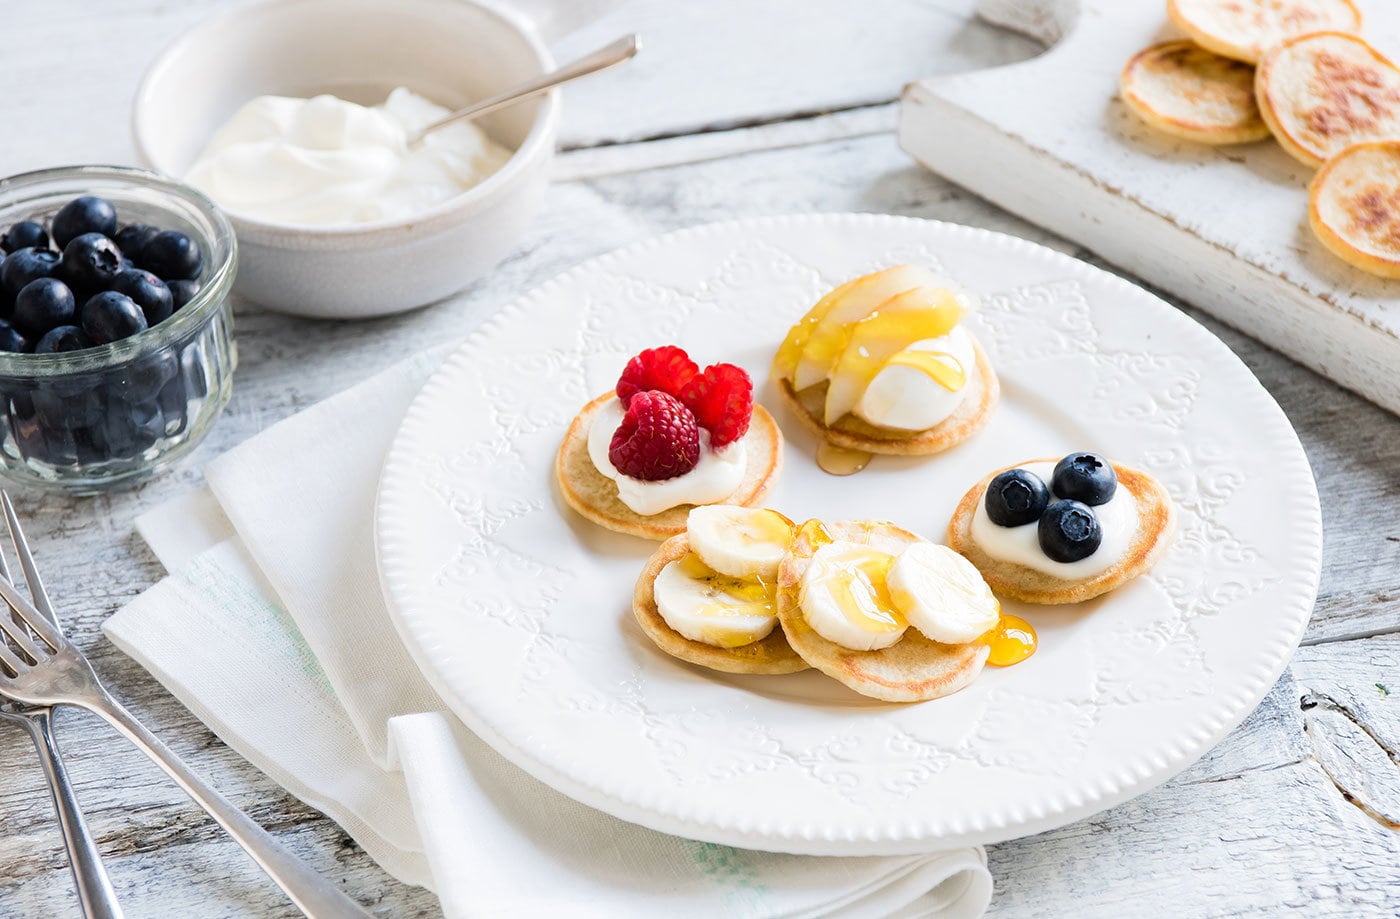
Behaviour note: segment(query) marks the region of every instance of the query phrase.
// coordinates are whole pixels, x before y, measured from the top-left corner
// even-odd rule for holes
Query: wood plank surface
[[[241,358],[232,402],[204,445],[178,470],[135,489],[89,498],[23,493],[18,506],[70,631],[120,698],[193,765],[307,860],[386,918],[439,915],[433,896],[387,877],[332,823],[290,797],[214,738],[156,683],[101,638],[100,621],[162,574],[131,527],[138,514],[199,484],[201,463],[267,426],[423,348],[455,340],[508,299],[582,259],[669,229],[730,217],[796,211],[869,210],[943,219],[1010,232],[1086,258],[1093,257],[914,166],[895,146],[890,105],[903,79],[935,72],[939,50],[900,45],[883,60],[855,61],[852,46],[878,58],[876,44],[841,44],[851,28],[924,28],[939,17],[967,67],[1025,56],[1025,41],[970,22],[973,0],[881,0],[856,16],[845,6],[821,3],[822,17],[791,16],[789,44],[824,43],[839,73],[746,102],[734,76],[712,80],[726,107],[707,110],[705,99],[627,121],[579,87],[568,144],[540,218],[520,248],[492,277],[455,299],[406,316],[358,323],[297,321],[240,304],[236,322]],[[1263,705],[1223,743],[1178,779],[1126,805],[1054,832],[990,848],[998,916],[1276,916],[1290,909],[1323,916],[1394,916],[1400,896],[1400,520],[1391,510],[1400,494],[1400,421],[1237,333],[1207,321],[1266,384],[1297,428],[1320,480],[1326,535],[1322,592],[1305,648]],[[158,47],[217,3],[54,0],[10,6],[6,57],[14,86],[45,85],[46,91],[0,93],[9,131],[0,132],[0,173],[75,161],[129,161],[124,105],[141,69]],[[64,713],[59,727],[77,787],[130,917],[289,917],[296,914],[240,852],[143,758],[90,716]],[[0,724],[0,917],[75,916],[71,883],[38,766],[22,733]],[[657,48],[729,41],[752,50],[764,44],[740,14],[750,3],[705,4],[733,11],[711,23],[678,3],[672,19],[649,10]],[[693,78],[657,64],[654,81],[678,87]],[[859,70],[867,83],[838,80]],[[789,79],[775,63],[771,81]]]

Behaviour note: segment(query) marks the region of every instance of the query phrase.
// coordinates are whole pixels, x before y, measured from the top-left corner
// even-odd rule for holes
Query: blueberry
[[[166,383],[159,393],[156,400],[166,423],[166,435],[171,436],[181,433],[186,428],[190,396],[184,380],[177,375]]]
[[[76,351],[90,347],[92,343],[79,327],[70,325],[57,327],[44,334],[35,345],[34,352],[38,354],[47,354]]]
[[[42,225],[33,221],[22,221],[11,226],[0,241],[0,247],[7,253],[23,248],[33,248],[46,249],[50,248],[50,242],[48,234]]]
[[[1097,506],[1107,503],[1116,494],[1117,477],[1110,463],[1100,455],[1086,452],[1067,455],[1055,466],[1051,483],[1052,490],[1057,497],[1079,501],[1090,506]]]
[[[197,340],[187,346],[180,355],[181,377],[189,399],[204,398],[209,392],[204,349],[202,344]]]
[[[64,248],[59,276],[80,296],[86,296],[109,288],[116,276],[124,267],[122,253],[111,239],[98,233],[85,233],[70,240]]]
[[[30,247],[17,250],[6,257],[0,267],[0,286],[6,296],[13,300],[22,289],[34,280],[55,275],[60,265],[60,257],[58,253],[47,249],[38,249]]]
[[[132,361],[108,374],[106,378],[113,398],[125,404],[149,401],[156,398],[165,385],[179,374],[181,368],[179,358],[173,350],[164,350]]]
[[[114,407],[94,428],[99,440],[103,443],[109,458],[133,458],[146,450],[165,434],[165,421],[160,408],[154,401],[126,406],[122,408]]]
[[[198,277],[203,267],[203,257],[197,244],[187,234],[167,230],[159,233],[149,240],[144,247],[138,264],[166,281],[194,279]]]
[[[113,291],[103,291],[88,299],[81,309],[81,328],[95,344],[104,344],[123,339],[145,330],[148,326],[145,316],[141,309],[129,296]]]
[[[76,313],[76,300],[70,289],[61,281],[55,278],[40,278],[25,286],[19,293],[16,299],[12,320],[15,326],[24,334],[36,339],[51,329],[61,326],[74,324]]]
[[[66,203],[54,216],[52,226],[53,239],[60,248],[66,248],[71,241],[85,234],[94,233],[109,237],[115,234],[117,229],[117,214],[112,204],[104,199],[94,196],[83,196]]]
[[[154,325],[169,317],[174,309],[172,291],[160,279],[150,272],[134,268],[129,268],[118,273],[111,286],[111,290],[129,296],[144,312],[148,325]]]
[[[1102,543],[1102,530],[1098,519],[1092,508],[1076,500],[1062,500],[1051,504],[1040,519],[1038,529],[1039,544],[1045,555],[1054,561],[1068,563],[1086,558],[1094,553]]]
[[[987,488],[984,501],[988,516],[994,524],[1004,527],[1015,527],[1031,523],[1039,519],[1049,501],[1048,489],[1040,477],[1025,470],[1017,468],[1005,471],[995,477]]]
[[[194,280],[174,280],[165,282],[173,297],[173,309],[178,310],[195,297],[201,288],[200,282]]]
[[[0,319],[0,351],[15,353],[27,353],[33,351],[33,343],[16,329],[11,323]]]
[[[41,424],[37,418],[32,400],[28,394],[17,394],[10,405],[9,412],[10,429],[19,453],[25,459],[47,460],[48,452],[44,441]]]
[[[140,263],[146,245],[160,232],[159,228],[148,224],[131,224],[118,231],[113,238],[117,245],[124,254],[134,262]]]
[[[89,389],[67,393],[41,389],[33,394],[32,399],[38,417],[48,431],[65,430],[74,430],[99,422],[107,412],[97,392]]]

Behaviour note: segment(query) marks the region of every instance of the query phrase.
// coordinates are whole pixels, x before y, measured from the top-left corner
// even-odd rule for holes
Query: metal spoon
[[[638,35],[632,34],[613,42],[606,46],[575,61],[526,82],[514,88],[456,111],[426,126],[410,139],[410,145],[416,145],[429,133],[449,124],[474,119],[527,98],[543,93],[556,86],[608,68],[632,58],[639,49]]]

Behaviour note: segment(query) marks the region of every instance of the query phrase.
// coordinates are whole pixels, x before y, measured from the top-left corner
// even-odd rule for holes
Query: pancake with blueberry
[[[587,403],[571,423],[556,456],[555,475],[564,501],[582,516],[607,529],[660,541],[685,532],[688,512],[697,505],[725,504],[747,506],[760,505],[776,480],[782,461],[782,436],[772,416],[752,400],[752,383],[746,371],[731,364],[714,364],[702,370],[681,348],[669,346],[645,350],[629,361],[613,390]]]
[[[1106,593],[1147,571],[1168,548],[1173,530],[1174,510],[1164,487],[1151,474],[1081,451],[1056,459],[1033,460],[995,471],[971,488],[957,506],[947,531],[947,544],[972,562],[999,596],[1033,603],[1060,604],[1081,602]]]

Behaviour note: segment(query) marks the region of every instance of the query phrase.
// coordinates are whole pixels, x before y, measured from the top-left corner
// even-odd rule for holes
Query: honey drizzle
[[[848,449],[829,443],[824,443],[817,449],[816,460],[818,467],[828,474],[839,476],[846,476],[854,474],[865,468],[874,456],[867,452]]]
[[[953,392],[959,391],[966,385],[967,375],[960,362],[953,355],[942,352],[907,349],[893,356],[887,361],[886,366],[904,366],[921,371],[944,389]]]
[[[1038,639],[1034,628],[1025,620],[1016,616],[1003,613],[996,627],[979,637],[978,642],[989,646],[991,650],[986,663],[992,666],[1003,667],[1015,665],[1025,660],[1034,654],[1038,645]]]

